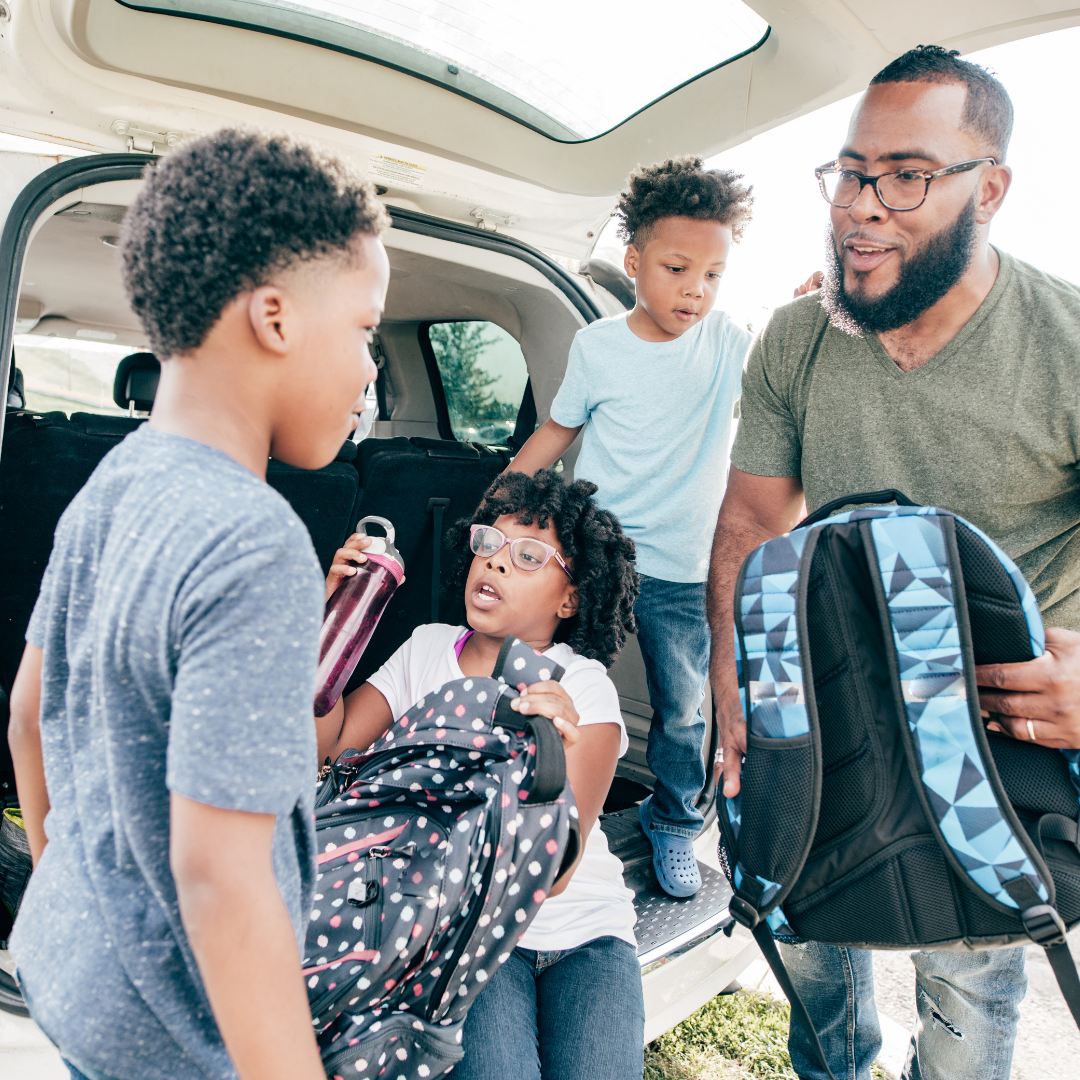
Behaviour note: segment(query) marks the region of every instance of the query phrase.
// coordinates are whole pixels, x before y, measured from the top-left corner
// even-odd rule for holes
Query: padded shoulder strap
[[[1043,903],[1052,903],[1053,880],[1012,809],[993,764],[979,710],[969,623],[952,515],[935,513],[923,515],[893,515],[863,520],[860,525],[884,627],[894,692],[901,715],[908,721],[901,729],[920,799],[941,847],[955,870],[989,901],[1015,912],[1018,906],[1004,884],[1020,875],[1027,878]]]
[[[740,794],[734,799],[725,799],[726,831],[734,841],[737,861],[733,873],[736,896],[731,905],[732,914],[747,926],[766,916],[774,932],[794,936],[779,907],[805,863],[817,826],[821,788],[821,751],[812,678],[810,674],[805,613],[808,569],[818,537],[818,530],[795,532],[772,539],[752,552],[742,567],[736,588],[735,624],[740,663],[740,689],[748,727],[748,744]],[[779,789],[785,793],[782,809],[776,798]]]
[[[503,641],[492,675],[497,680],[516,688],[550,680],[560,681],[565,672],[562,667],[517,638],[509,635]]]

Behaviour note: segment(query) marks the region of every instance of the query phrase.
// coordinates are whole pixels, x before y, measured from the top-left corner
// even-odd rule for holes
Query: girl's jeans
[[[644,1008],[640,970],[634,948],[620,939],[602,936],[574,949],[544,953],[517,947],[484,988],[471,1007],[463,1029],[464,1058],[452,1071],[455,1080],[642,1080],[643,1065]]]
[[[926,951],[913,953],[918,1014],[903,1076],[908,1080],[1009,1080],[1019,1005],[1027,989],[1024,948],[979,951]],[[813,1022],[836,1080],[870,1080],[870,1067],[881,1048],[881,1035],[875,1003],[871,951],[813,943],[794,945],[778,942],[786,968]],[[794,1069],[802,1080],[827,1080],[798,1021],[791,1022],[789,1049]]]
[[[702,755],[706,726],[700,710],[708,677],[710,634],[705,607],[705,584],[672,582],[642,575],[634,613],[638,625],[637,636],[645,667],[650,700],[654,713],[647,745],[647,762],[656,779],[649,813],[655,830],[693,839],[698,835],[704,820],[695,803],[705,784],[706,772]]]

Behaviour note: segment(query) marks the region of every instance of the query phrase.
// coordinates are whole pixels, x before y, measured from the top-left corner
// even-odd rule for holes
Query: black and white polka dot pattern
[[[457,680],[422,699],[365,754],[347,750],[321,782],[316,820],[318,877],[303,966],[316,1031],[328,1077],[403,1080],[442,1075],[462,1056],[461,1027],[470,1004],[526,930],[556,879],[578,813],[562,768],[560,791],[546,803],[528,801],[537,781],[540,742],[561,759],[561,742],[546,718],[523,718],[499,705],[531,683],[561,676],[561,669],[523,643],[513,640],[495,677]]]

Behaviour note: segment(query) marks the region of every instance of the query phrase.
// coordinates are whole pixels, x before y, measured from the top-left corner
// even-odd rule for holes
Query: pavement
[[[1043,949],[1032,946],[1027,949],[1028,992],[1020,1006],[1020,1017],[1014,1052],[1011,1080],[1075,1080],[1080,1073],[1080,1033],[1062,996]],[[875,992],[884,1043],[877,1061],[891,1080],[899,1080],[916,1014],[914,968],[908,952],[879,952],[874,953]],[[778,998],[785,998],[764,959],[757,959],[738,977],[742,987],[766,990]],[[1074,958],[1080,963],[1080,926],[1068,936]]]

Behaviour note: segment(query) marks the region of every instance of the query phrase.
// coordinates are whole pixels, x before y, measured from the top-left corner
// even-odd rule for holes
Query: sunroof
[[[684,83],[760,45],[769,25],[741,0],[713,0],[682,13],[644,2],[615,4],[608,0],[255,0],[152,0],[149,4],[120,0],[127,7],[223,22],[316,43],[401,69],[488,105],[558,140],[579,141],[600,135]]]

